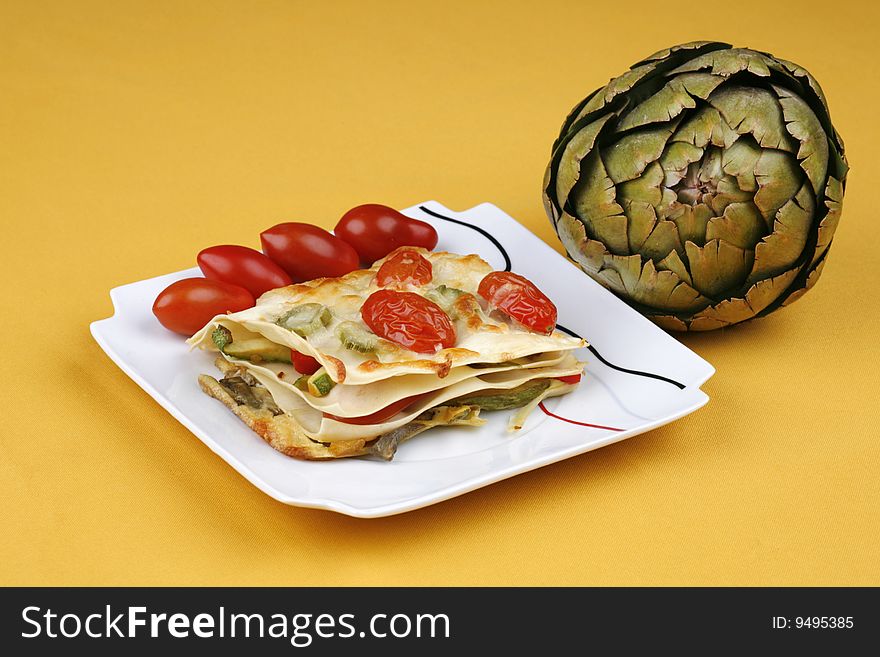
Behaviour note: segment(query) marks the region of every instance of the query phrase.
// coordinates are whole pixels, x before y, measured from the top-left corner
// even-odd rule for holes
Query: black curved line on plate
[[[492,242],[497,248],[503,256],[505,263],[504,271],[511,271],[511,260],[507,252],[498,240],[482,228],[469,223],[440,214],[423,206],[419,206],[419,209],[429,215],[443,220],[470,228],[478,232]]]
[[[673,385],[684,391],[686,385],[666,377],[651,373],[624,368],[613,364],[606,360],[596,349],[591,343],[586,346],[592,354],[601,362],[610,368],[624,373],[659,380]],[[565,327],[557,324],[556,328],[569,335],[576,338],[583,339],[580,335]]]

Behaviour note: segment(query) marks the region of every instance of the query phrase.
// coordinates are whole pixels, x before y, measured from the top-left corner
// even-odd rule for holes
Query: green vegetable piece
[[[227,355],[237,359],[248,360],[254,363],[265,362],[273,362],[290,363],[290,348],[270,341],[264,338],[255,338],[251,339],[229,342],[222,351]]]
[[[216,327],[212,333],[212,340],[217,347],[222,353],[227,345],[233,341],[232,331],[221,325]]]
[[[307,303],[296,306],[280,317],[275,321],[278,325],[294,332],[303,337],[307,337],[328,326],[332,319],[332,314],[326,306],[316,303]]]
[[[311,375],[302,375],[296,379],[293,384],[296,388],[304,392],[309,392],[308,381]]]
[[[486,411],[505,410],[522,407],[527,404],[549,387],[550,379],[538,379],[529,381],[509,390],[488,390],[480,391],[458,398],[451,403],[463,405],[475,405]]]
[[[256,338],[234,341],[231,331],[223,326],[217,326],[212,333],[212,340],[219,350],[230,357],[243,360],[249,360],[254,363],[265,362],[277,362],[290,363],[290,349],[264,338]]]
[[[335,385],[335,383],[323,367],[308,378],[307,383],[308,390],[313,396],[321,397],[326,396]]]
[[[457,299],[465,293],[464,291],[444,285],[441,285],[425,293],[425,297],[439,306],[446,312],[452,316],[451,312]]]
[[[486,369],[498,367],[511,366],[516,364],[516,361],[505,361],[494,363],[490,362],[486,362],[472,363],[467,366],[473,369]]]
[[[343,321],[336,329],[336,335],[345,348],[363,353],[368,353],[374,351],[377,345],[377,336],[356,322],[350,321]]]

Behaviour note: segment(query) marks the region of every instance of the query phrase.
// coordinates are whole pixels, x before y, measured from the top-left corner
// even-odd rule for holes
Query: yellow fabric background
[[[0,494],[4,518],[0,541],[0,580],[3,584],[506,585],[713,584],[880,585],[880,432],[877,377],[880,296],[878,214],[877,50],[880,18],[876,3],[836,1],[769,3],[763,0],[722,3],[446,2],[4,2],[0,3],[0,217],[2,228],[3,383],[0,387]],[[369,201],[404,207],[432,197],[457,210],[491,200],[559,248],[539,201],[543,168],[558,127],[575,101],[662,46],[711,37],[766,50],[806,66],[822,81],[852,166],[844,213],[822,280],[805,298],[770,318],[726,331],[680,338],[718,368],[704,388],[713,400],[702,411],[654,432],[401,516],[369,521],[284,506],[261,494],[166,413],[103,354],[88,333],[88,322],[111,315],[110,287],[191,266],[198,249],[220,242],[258,246],[258,231],[280,220],[305,220],[331,228],[344,209]]]

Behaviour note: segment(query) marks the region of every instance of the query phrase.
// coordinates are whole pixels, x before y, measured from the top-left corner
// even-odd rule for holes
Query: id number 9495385
[[[854,628],[854,617],[850,616],[809,616],[803,617],[799,616],[791,618],[780,616],[775,616],[772,620],[772,625],[773,629],[850,629]]]

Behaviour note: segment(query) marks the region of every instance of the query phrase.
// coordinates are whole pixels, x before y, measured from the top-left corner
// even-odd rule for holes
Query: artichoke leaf
[[[628,253],[627,221],[622,208],[616,201],[616,192],[612,180],[607,176],[604,164],[598,152],[593,151],[583,161],[581,178],[572,191],[572,203],[576,214],[585,224],[587,235],[592,239],[596,239],[604,243],[610,252],[621,255]]]
[[[824,257],[809,274],[804,287],[788,296],[781,306],[788,306],[802,296],[813,287],[818,281],[827,261],[827,257]]]
[[[816,116],[804,100],[784,88],[773,85],[774,90],[780,98],[780,104],[782,108],[787,130],[801,144],[796,156],[811,183],[817,197],[821,192],[827,173],[829,153],[828,138]]]
[[[733,298],[724,300],[715,305],[706,308],[693,316],[693,321],[697,323],[697,331],[703,322],[707,326],[712,325],[714,329],[717,327],[716,323],[725,326],[746,320],[753,317],[754,313],[746,300],[741,298]]]
[[[723,77],[705,73],[690,73],[673,77],[661,89],[641,102],[621,117],[615,131],[620,132],[633,128],[655,123],[666,122],[678,116],[685,109],[692,109],[696,107],[695,97],[705,100],[724,80]]]
[[[727,299],[704,309],[695,315],[689,328],[693,330],[709,330],[741,322],[752,318],[759,313],[784,294],[796,277],[799,269],[793,269],[778,276],[757,282],[749,289],[744,298],[735,298]]]
[[[687,143],[700,148],[704,148],[710,144],[720,147],[728,148],[738,140],[740,135],[727,124],[715,108],[707,106],[699,109],[694,113],[685,118],[672,137],[670,141]]]
[[[651,292],[651,294],[642,294],[646,301],[667,289],[677,280],[679,281],[669,292],[665,300],[659,299],[652,305],[656,308],[675,312],[684,312],[693,313],[711,302],[692,287],[679,279],[672,271],[655,270],[652,261],[648,261],[643,270],[643,274],[650,274],[642,277],[640,289]],[[639,297],[633,297],[638,301]]]
[[[705,183],[710,183],[721,178],[724,174],[722,166],[722,154],[720,150],[715,148],[710,148],[707,153],[700,163],[698,177],[700,182]]]
[[[716,239],[708,241],[701,247],[691,242],[686,242],[685,247],[694,288],[706,296],[711,298],[719,296],[726,291],[740,287],[745,280],[752,267],[754,255],[750,250],[746,250]]]
[[[559,219],[559,211],[557,208],[557,203],[551,198],[549,189],[553,171],[551,161],[546,168],[542,184],[542,199],[545,212],[555,227]]]
[[[556,152],[559,145],[567,135],[569,129],[575,122],[583,117],[581,110],[595,96],[602,90],[597,89],[583,99],[572,108],[564,120],[559,132],[559,136],[554,141],[551,148],[551,158]]]
[[[616,256],[606,256],[605,267],[599,272],[599,276],[605,279],[612,289],[645,306],[669,312],[696,312],[712,302],[669,270],[657,270],[652,260],[643,261],[639,256],[620,257]]]
[[[806,280],[804,287],[797,290],[792,293],[783,301],[782,306],[788,306],[802,296],[814,286],[818,280],[822,272],[827,261],[827,256],[820,260],[818,264],[811,270]]]
[[[758,52],[749,49],[737,48],[731,48],[707,53],[694,58],[672,71],[669,75],[675,75],[708,69],[715,75],[727,77],[743,71],[747,71],[761,77],[770,77],[770,67],[773,63],[772,59]]]
[[[673,272],[689,285],[693,286],[692,280],[684,262],[677,251],[673,250],[666,257],[659,261],[656,265],[659,270],[668,270]]]
[[[842,182],[846,179],[849,168],[842,151],[842,144],[839,145],[839,137],[835,131],[836,140],[829,140],[830,154],[830,159],[829,166],[831,169],[831,174]]]
[[[678,200],[677,193],[671,189],[662,186],[662,195],[660,204],[656,207],[658,215],[658,217],[666,219],[671,217],[669,216],[674,213],[681,204]]]
[[[563,213],[557,225],[558,234],[562,243],[570,257],[588,273],[596,274],[601,268],[607,251],[602,243],[589,239],[586,234],[584,224],[574,217],[567,213]]]
[[[731,176],[725,175],[718,181],[716,191],[714,195],[708,195],[708,197],[704,202],[711,207],[715,215],[719,216],[723,214],[729,205],[735,203],[753,202],[753,193],[740,188],[735,178]]]
[[[722,159],[722,168],[726,174],[734,176],[737,181],[737,185],[741,190],[754,192],[758,190],[758,186],[755,173],[757,162],[763,151],[754,141],[744,139],[723,150]]]
[[[625,210],[628,221],[628,230],[627,232],[630,252],[640,252],[644,243],[652,233],[657,222],[657,216],[654,207],[649,203],[637,201],[632,201],[625,204]]]
[[[670,214],[670,218],[676,225],[680,240],[683,244],[689,241],[699,245],[705,245],[708,222],[714,215],[713,210],[706,205],[701,203],[696,205],[679,204],[675,212]]]
[[[617,215],[615,216],[601,216],[587,220],[588,232],[594,235],[596,239],[603,243],[608,251],[617,255],[625,255],[629,253],[629,247],[627,231],[628,221],[626,215]]]
[[[688,325],[679,318],[671,315],[657,315],[648,313],[648,317],[660,327],[668,331],[688,331]]]
[[[795,280],[801,269],[796,267],[776,276],[762,280],[756,281],[746,293],[745,297],[753,311],[754,314],[758,314],[782,296],[790,287]]]
[[[641,130],[624,136],[611,146],[601,150],[602,157],[607,169],[608,175],[615,184],[635,179],[641,175],[649,164],[659,159],[663,152],[669,138],[676,128],[678,119],[664,126]]]
[[[786,70],[796,79],[805,79],[807,82],[807,86],[817,97],[824,111],[824,116],[818,118],[829,132],[834,129],[831,125],[827,100],[823,90],[817,80],[804,68],[790,61],[779,58],[775,58],[782,66]]]
[[[596,139],[601,129],[613,115],[607,115],[598,120],[588,124],[580,129],[568,142],[565,146],[556,171],[556,199],[560,207],[564,208],[568,200],[569,194],[581,175],[582,160],[593,151]]]
[[[684,255],[684,248],[679,238],[679,234],[675,222],[663,220],[656,223],[651,233],[642,245],[639,251],[643,257],[658,261],[665,259],[672,252],[677,252]]]
[[[672,56],[682,51],[691,50],[707,50],[709,46],[713,50],[718,50],[732,47],[729,44],[721,42],[699,40],[693,41],[662,49],[641,61],[637,64],[668,59]]]
[[[766,227],[763,217],[752,202],[738,202],[727,205],[722,216],[709,219],[705,234],[707,240],[718,239],[743,249],[753,249],[764,235]]]
[[[748,279],[750,283],[773,276],[792,267],[801,256],[806,246],[813,219],[815,204],[812,193],[806,182],[794,198],[787,202],[778,212],[775,219],[773,232],[756,245],[754,267]]]
[[[719,111],[721,115],[731,128],[741,135],[751,134],[761,147],[783,150],[795,154],[798,149],[796,143],[786,130],[781,106],[777,97],[768,90],[758,88],[733,85],[724,85],[711,94],[708,100],[709,104]]]
[[[791,157],[785,153],[769,149],[762,152],[755,166],[755,175],[759,188],[754,197],[754,203],[767,221],[768,225],[772,227],[772,220],[780,209],[793,198],[801,188],[803,180],[803,173]]]
[[[707,331],[714,330],[728,326],[728,323],[715,318],[705,317],[694,317],[689,323],[687,328],[691,331]]]
[[[833,177],[829,177],[825,191],[825,204],[828,211],[819,224],[816,250],[811,261],[811,267],[822,257],[830,245],[839,222],[842,210],[843,190],[842,183]]]
[[[639,82],[656,69],[656,63],[648,63],[641,66],[637,66],[615,78],[611,79],[602,90],[595,94],[592,98],[582,109],[575,121],[582,116],[601,109],[605,107],[617,97],[629,91]]]
[[[648,203],[657,208],[661,203],[663,198],[664,172],[660,164],[656,162],[649,165],[640,177],[617,185],[617,198],[620,203],[637,202]]]
[[[659,165],[665,174],[663,184],[667,187],[673,187],[685,177],[689,165],[700,160],[703,156],[704,149],[685,142],[670,142],[664,150],[659,160]]]

